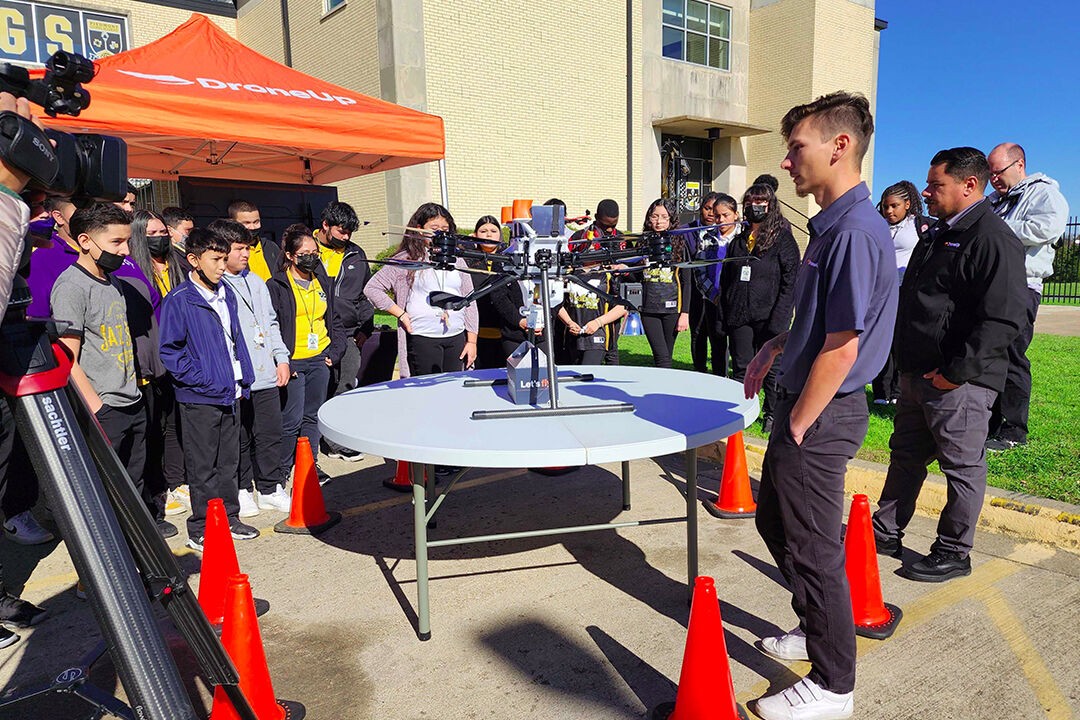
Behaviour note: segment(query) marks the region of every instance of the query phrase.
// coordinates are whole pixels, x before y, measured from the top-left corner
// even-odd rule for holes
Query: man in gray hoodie
[[[216,220],[207,229],[220,235],[230,243],[231,250],[226,260],[226,271],[222,279],[230,285],[237,297],[238,319],[255,374],[249,397],[240,401],[241,437],[239,470],[238,474],[240,517],[251,517],[266,509],[290,512],[291,496],[284,490],[288,471],[281,466],[282,418],[279,389],[288,383],[290,376],[289,360],[290,354],[281,336],[279,326],[265,281],[248,268],[250,248],[259,239],[239,223],[231,220]]]
[[[1010,142],[997,145],[988,156],[992,185],[995,191],[989,198],[996,214],[1003,219],[1020,239],[1026,251],[1025,267],[1029,293],[1026,321],[1009,349],[1009,366],[1004,390],[1000,393],[993,409],[986,446],[989,451],[1000,451],[1026,444],[1028,437],[1028,417],[1032,382],[1030,363],[1025,354],[1033,336],[1033,328],[1042,293],[1043,279],[1053,274],[1054,244],[1066,230],[1069,209],[1056,181],[1042,173],[1026,174],[1026,154],[1020,145]]]

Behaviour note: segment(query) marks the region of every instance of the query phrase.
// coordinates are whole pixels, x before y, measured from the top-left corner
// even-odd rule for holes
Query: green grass
[[[989,484],[995,487],[1080,504],[1080,338],[1036,334],[1027,354],[1033,366],[1034,385],[1029,418],[1030,437],[1027,446],[988,456]],[[889,457],[888,443],[892,430],[895,407],[870,405],[870,419],[867,437],[857,458],[887,464]],[[620,358],[624,365],[653,366],[652,355],[645,336],[620,337]],[[691,370],[689,333],[679,333],[674,352],[674,368]],[[396,319],[378,312],[375,323],[396,327]],[[751,436],[764,438],[756,422],[746,433]],[[940,472],[934,462],[930,472]]]
[[[1029,423],[1031,435],[1027,446],[1002,453],[990,454],[988,460],[989,484],[995,487],[1080,504],[1080,338],[1036,334],[1028,354],[1033,366],[1034,384]],[[888,444],[895,407],[871,405],[869,431],[857,458],[887,464],[889,456]],[[620,338],[621,361],[627,365],[652,366],[652,355],[645,337],[637,336]],[[680,333],[674,352],[674,367],[692,370],[688,333]],[[746,434],[761,438],[760,424],[755,423]],[[934,462],[930,472],[940,472]]]

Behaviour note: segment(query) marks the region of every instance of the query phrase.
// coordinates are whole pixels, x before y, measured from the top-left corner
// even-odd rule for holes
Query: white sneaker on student
[[[285,491],[284,487],[280,484],[275,487],[274,492],[269,494],[258,493],[258,504],[261,509],[268,509],[277,510],[282,512],[289,513],[291,508],[291,497],[289,493]]]
[[[754,712],[764,720],[845,720],[853,715],[853,692],[841,694],[825,690],[808,678],[803,679],[777,694],[760,698],[754,704]]]
[[[250,490],[242,489],[238,491],[239,511],[239,517],[244,518],[253,517],[259,515],[260,509],[255,500],[254,493]]]
[[[758,648],[765,654],[777,659],[785,661],[804,661],[809,660],[807,652],[805,633],[797,626],[788,633],[783,635],[763,638],[758,642]]]
[[[8,519],[3,525],[5,537],[19,544],[26,545],[36,545],[49,542],[54,539],[54,535],[39,525],[30,511],[26,510]]]

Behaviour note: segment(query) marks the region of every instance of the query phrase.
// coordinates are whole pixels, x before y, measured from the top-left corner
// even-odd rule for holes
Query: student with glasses
[[[310,229],[300,223],[288,226],[283,234],[280,266],[267,284],[283,340],[289,352],[290,379],[282,391],[282,473],[288,473],[294,463],[297,438],[302,435],[308,438],[314,455],[318,452],[321,437],[317,416],[318,409],[327,399],[331,366],[340,360],[344,350],[345,334],[334,312],[330,281],[322,265],[319,247]],[[327,476],[319,470],[320,478],[325,480]]]

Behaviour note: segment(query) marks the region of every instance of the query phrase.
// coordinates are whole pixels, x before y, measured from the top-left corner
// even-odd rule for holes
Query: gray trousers
[[[900,395],[890,443],[891,457],[887,476],[873,521],[875,533],[889,538],[901,537],[914,512],[917,498],[927,474],[927,466],[936,458],[947,480],[947,501],[938,523],[937,538],[930,550],[945,550],[967,556],[972,548],[975,530],[985,493],[987,476],[985,450],[990,415],[997,393],[981,386],[965,384],[951,391],[938,390],[927,380],[918,375],[906,373],[900,377]]]
[[[797,445],[790,434],[789,415],[798,396],[783,396],[775,410],[775,423],[764,459],[756,517],[756,527],[792,590],[792,607],[806,636],[807,652],[813,667],[808,676],[822,688],[839,693],[852,692],[855,680],[856,640],[841,532],[844,507],[844,482],[846,467],[864,440],[868,426],[868,409],[863,391],[832,399],[805,434],[801,445]]]

